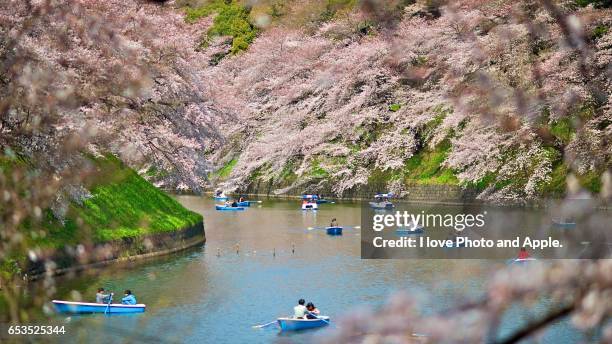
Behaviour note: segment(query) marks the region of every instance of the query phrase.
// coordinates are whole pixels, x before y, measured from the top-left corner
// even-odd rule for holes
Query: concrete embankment
[[[89,246],[81,245],[74,247],[67,246],[63,251],[57,251],[44,260],[31,261],[25,277],[29,280],[35,280],[41,278],[47,273],[54,275],[60,275],[79,272],[90,269],[140,260],[148,258],[170,254],[204,244],[206,239],[203,221],[192,226],[171,232],[158,233],[97,244]]]

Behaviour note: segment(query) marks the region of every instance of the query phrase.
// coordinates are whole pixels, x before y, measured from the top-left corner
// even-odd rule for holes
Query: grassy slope
[[[168,232],[194,225],[202,220],[202,216],[186,209],[175,200],[151,184],[140,176],[133,170],[125,166],[115,157],[110,156],[94,161],[99,173],[87,186],[94,197],[85,200],[81,206],[73,202],[70,206],[65,224],[61,225],[48,214],[46,223],[51,235],[45,239],[46,243],[58,248],[66,244],[80,242],[89,232],[94,242],[101,242],[139,236],[152,233]],[[76,224],[82,222],[82,227]]]
[[[226,2],[225,0],[214,0],[199,6],[185,8],[186,15],[185,20],[189,23],[193,23],[202,18],[215,14],[212,27],[208,31],[201,44],[205,47],[208,43],[208,38],[216,36],[228,36],[232,37],[231,50],[234,54],[247,49],[257,35],[257,29],[251,24],[249,16],[250,9],[239,3]]]

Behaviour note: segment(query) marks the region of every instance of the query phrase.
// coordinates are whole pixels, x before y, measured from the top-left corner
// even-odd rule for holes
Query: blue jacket
[[[133,305],[137,304],[137,302],[135,296],[130,294],[122,298],[122,304]]]

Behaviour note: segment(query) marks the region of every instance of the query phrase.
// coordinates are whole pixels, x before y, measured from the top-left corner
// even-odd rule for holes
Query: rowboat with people
[[[297,331],[316,328],[323,327],[329,325],[330,321],[330,316],[319,316],[315,319],[301,319],[286,317],[276,319],[281,331]]]
[[[58,313],[77,314],[84,314],[99,313],[110,314],[141,313],[145,312],[146,306],[145,304],[137,304],[133,305],[123,304],[108,304],[98,303],[76,302],[68,301],[54,300],[52,301]]]
[[[218,189],[215,193],[214,198],[215,201],[227,201],[228,199],[228,198],[223,191],[219,190]]]
[[[576,223],[570,220],[552,220],[553,226],[557,228],[564,229],[572,229],[576,228]]]
[[[237,206],[219,205],[215,205],[215,209],[218,211],[244,211],[245,209],[245,207]]]
[[[380,193],[382,194],[377,194],[374,196],[374,200],[373,202],[369,202],[370,207],[376,209],[386,209],[384,210],[392,209],[396,206],[388,200],[393,197],[393,193]]]
[[[537,259],[535,258],[530,257],[528,258],[520,258],[512,259],[507,263],[510,265],[514,265],[518,264],[521,265],[537,261]]]
[[[305,194],[301,196],[302,202],[301,209],[304,210],[318,210],[318,205],[317,203],[318,195],[309,194]]]
[[[402,227],[398,227],[396,230],[396,234],[399,236],[403,236],[416,234],[420,234],[424,233],[424,227],[421,226],[417,224],[416,225],[412,224],[407,225],[409,226]]]
[[[328,235],[342,235],[342,233],[343,227],[337,226],[330,226],[332,227],[327,227],[326,230]]]
[[[325,199],[322,198],[321,195],[317,194],[303,194],[301,197],[301,199],[309,202],[313,202],[317,204],[329,204],[334,203],[333,201]]]

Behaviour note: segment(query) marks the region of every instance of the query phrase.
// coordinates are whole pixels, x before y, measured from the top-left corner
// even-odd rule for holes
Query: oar
[[[315,315],[317,319],[321,320],[327,324],[329,324],[329,320],[327,320],[318,316]]]
[[[107,306],[104,313],[106,315],[109,309],[110,305],[112,301],[113,293],[111,293],[109,297],[109,302],[108,300]]]
[[[265,324],[259,325],[255,325],[251,327],[253,328],[261,328],[266,327],[273,324],[277,323],[276,319],[275,321],[270,322]]]
[[[318,226],[314,226],[316,227],[307,227],[306,229],[310,231],[311,230],[315,230],[326,229],[326,227]]]

